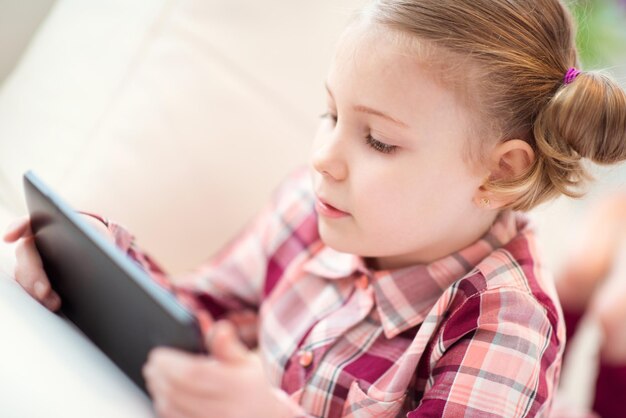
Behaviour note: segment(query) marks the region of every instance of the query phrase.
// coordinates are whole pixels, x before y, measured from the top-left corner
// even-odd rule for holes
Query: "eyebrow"
[[[356,105],[352,108],[356,111],[373,115],[379,116],[400,126],[407,128],[410,127],[406,123],[394,118],[387,114],[377,110],[361,105]],[[335,100],[333,95],[328,85],[329,84],[325,84],[326,89],[330,96]]]

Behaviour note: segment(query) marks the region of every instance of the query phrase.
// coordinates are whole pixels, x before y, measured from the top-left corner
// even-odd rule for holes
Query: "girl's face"
[[[390,31],[367,24],[361,24],[347,30],[339,44],[327,78],[327,110],[315,138],[311,162],[314,189],[318,199],[319,231],[325,244],[339,251],[367,257],[377,268],[386,269],[430,262],[470,245],[488,229],[497,214],[479,207],[477,193],[489,172],[470,169],[464,154],[470,130],[470,114],[451,90],[436,81],[415,55],[402,50],[394,41]],[[344,212],[343,216],[325,210],[319,200]]]

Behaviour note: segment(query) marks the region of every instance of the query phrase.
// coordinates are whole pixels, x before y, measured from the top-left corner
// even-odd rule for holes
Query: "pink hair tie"
[[[573,82],[581,72],[577,69],[574,67],[570,67],[572,68],[569,68],[564,78],[564,85],[567,85]]]

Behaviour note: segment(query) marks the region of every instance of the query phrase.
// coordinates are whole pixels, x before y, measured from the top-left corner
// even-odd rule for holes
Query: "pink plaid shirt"
[[[160,268],[133,243],[132,236],[116,224],[108,224],[117,237],[118,245],[195,311],[205,331],[213,319],[228,318],[238,325],[242,338],[251,346],[257,345],[271,383],[284,391],[283,397],[292,407],[295,417],[374,417],[547,416],[558,380],[565,337],[562,316],[553,285],[538,262],[534,240],[526,219],[509,211],[502,212],[488,233],[469,247],[427,265],[417,265],[391,271],[372,271],[359,256],[334,251],[320,240],[310,178],[306,170],[300,170],[286,180],[276,192],[272,201],[227,247],[192,274],[168,279]]]

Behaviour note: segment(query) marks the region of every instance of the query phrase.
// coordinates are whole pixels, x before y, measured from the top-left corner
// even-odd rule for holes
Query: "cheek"
[[[460,170],[449,170],[445,173],[440,166],[430,167],[422,165],[420,170],[413,170],[405,168],[388,177],[384,174],[361,176],[359,183],[360,197],[359,206],[362,210],[364,215],[371,220],[378,218],[377,224],[391,226],[398,223],[400,228],[407,222],[425,221],[436,222],[440,219],[446,218],[454,213],[463,212],[471,203],[476,186],[474,182],[468,181],[468,174]]]
[[[371,229],[388,228],[399,222],[405,222],[407,214],[414,212],[416,207],[419,207],[423,198],[425,186],[414,177],[409,177],[405,170],[392,171],[388,169],[384,170],[377,170],[375,165],[369,165],[368,170],[360,171],[358,176],[352,176],[353,188],[353,195],[357,200],[357,206],[360,210],[358,219],[362,221],[362,228]]]

